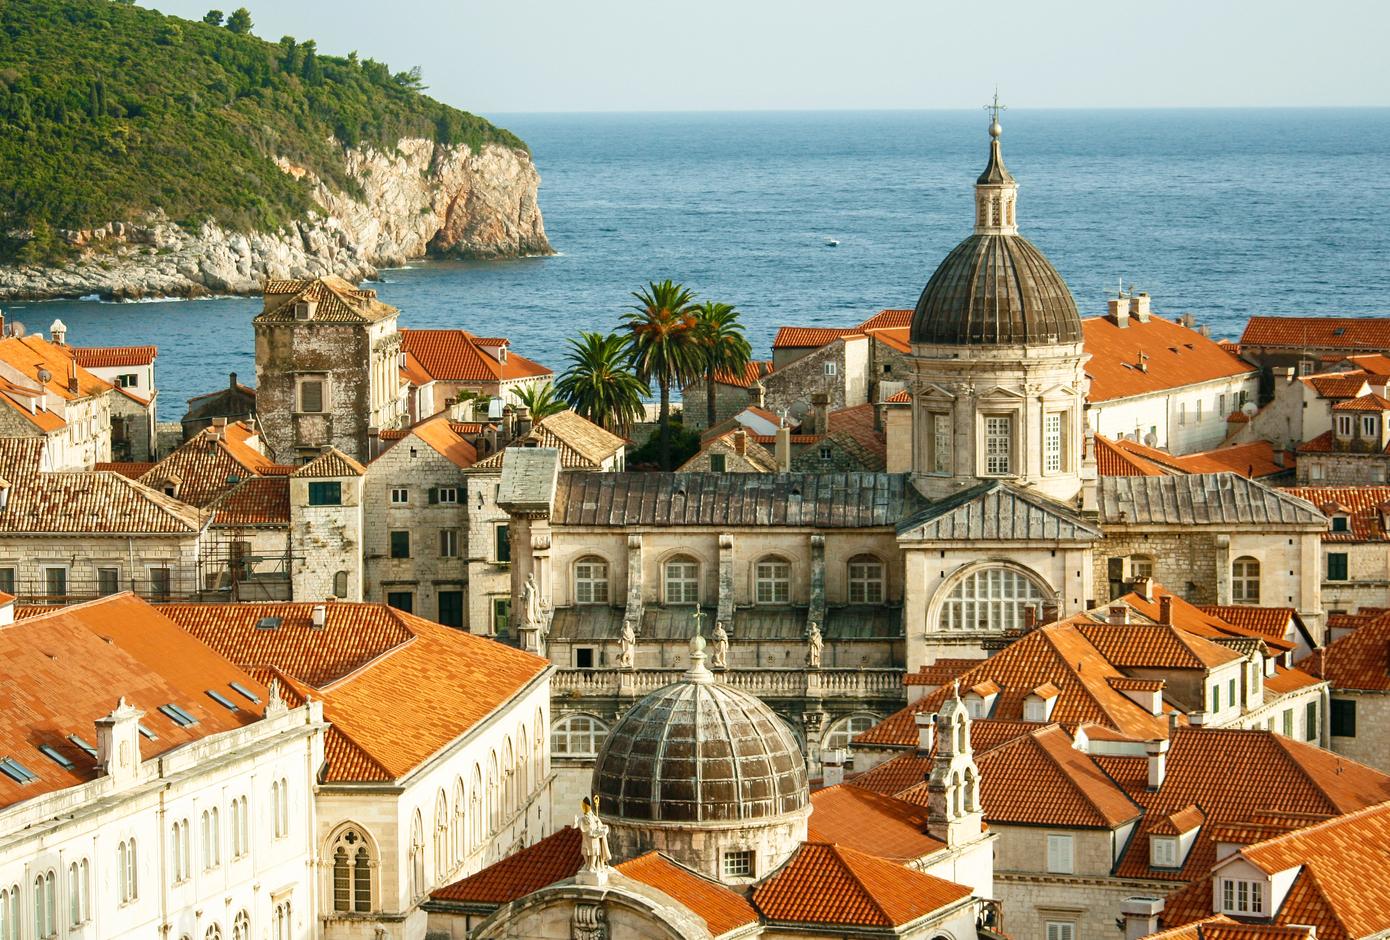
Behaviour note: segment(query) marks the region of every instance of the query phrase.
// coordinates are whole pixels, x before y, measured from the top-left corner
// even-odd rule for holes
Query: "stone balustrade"
[[[896,668],[832,668],[817,670],[793,669],[739,669],[715,670],[716,680],[766,699],[791,698],[876,698],[902,694],[904,669]],[[684,669],[560,669],[552,679],[552,693],[558,696],[591,697],[638,697],[680,679]]]

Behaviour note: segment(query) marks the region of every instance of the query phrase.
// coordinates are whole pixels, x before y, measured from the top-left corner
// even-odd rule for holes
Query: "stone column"
[[[1218,605],[1232,605],[1230,542],[1230,534],[1217,534],[1214,539],[1214,561],[1215,569],[1214,573]]]
[[[810,553],[811,563],[809,583],[809,602],[807,631],[810,623],[819,624],[823,633],[825,629],[826,606],[825,587],[825,536],[818,532],[810,535]]]
[[[731,533],[721,533],[719,537],[718,590],[716,614],[716,620],[724,623],[726,631],[733,635],[734,598],[733,571],[734,563],[733,552],[735,539]]]
[[[643,543],[641,534],[629,534],[627,541],[627,592],[624,619],[633,624],[634,633],[641,634],[644,609],[643,586],[644,588],[642,549]]]

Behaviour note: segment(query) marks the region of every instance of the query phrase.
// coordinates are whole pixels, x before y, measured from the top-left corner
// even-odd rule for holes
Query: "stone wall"
[[[1362,607],[1390,607],[1390,542],[1325,542],[1321,552],[1323,562],[1321,594],[1324,607],[1330,612],[1338,611],[1351,613]],[[1347,579],[1338,581],[1327,580],[1327,556],[1332,553],[1344,554],[1347,559]]]
[[[702,379],[685,387],[681,393],[684,425],[687,429],[702,430],[707,429],[707,382]],[[751,404],[757,403],[749,389],[717,382],[715,386],[716,394],[716,424],[731,418]]]
[[[1366,764],[1386,773],[1390,773],[1390,748],[1386,748],[1386,742],[1390,737],[1390,693],[1370,691],[1360,692],[1345,690],[1334,690],[1331,697],[1334,702],[1340,700],[1355,702],[1356,736],[1330,735],[1331,750],[1348,758]]]
[[[0,569],[12,569],[16,594],[23,599],[43,600],[47,595],[46,569],[59,568],[66,570],[67,600],[94,599],[100,592],[99,569],[115,569],[118,591],[131,590],[144,597],[152,597],[151,567],[169,569],[169,595],[176,600],[192,600],[200,588],[198,565],[202,535],[190,534],[185,536],[138,536],[134,538],[103,538],[87,535],[61,536],[29,536],[0,538]]]
[[[1344,485],[1384,485],[1390,477],[1390,455],[1379,453],[1372,454],[1303,452],[1298,455],[1296,466],[1297,481],[1299,485],[1323,486]]]
[[[292,573],[293,598],[297,601],[314,601],[334,597],[340,600],[362,601],[363,573],[363,515],[361,478],[340,478],[342,505],[308,506],[308,487],[311,482],[329,482],[293,476],[290,481]]]
[[[868,399],[869,346],[867,338],[860,336],[837,340],[802,356],[764,377],[767,410],[780,414],[784,409],[795,419],[803,419],[812,411],[811,396],[819,391],[829,394],[828,410],[832,412],[847,407],[865,403]],[[826,374],[826,364],[834,365],[834,374]]]

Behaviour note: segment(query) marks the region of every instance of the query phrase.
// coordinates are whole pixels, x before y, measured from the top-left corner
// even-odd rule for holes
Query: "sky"
[[[1382,46],[1390,30],[1390,3],[1378,0],[1154,0],[1142,3],[1111,0],[838,0],[697,0],[491,0],[243,0],[253,16],[255,35],[274,41],[285,35],[316,40],[321,52],[376,58],[398,71],[419,65],[431,96],[478,113],[585,111],[916,109],[978,107],[997,84],[1006,103],[1024,108],[1390,106],[1390,60]],[[139,0],[166,13],[199,19],[213,0]]]

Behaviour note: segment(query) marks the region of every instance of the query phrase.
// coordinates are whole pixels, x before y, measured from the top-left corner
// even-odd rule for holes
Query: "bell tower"
[[[932,769],[927,779],[928,799],[928,831],[934,837],[943,841],[951,848],[979,840],[982,833],[982,809],[980,797],[980,772],[974,761],[970,737],[971,719],[959,693],[958,680],[952,694],[935,717],[936,748]]]
[[[992,104],[985,106],[991,113],[989,132],[991,140],[989,160],[986,167],[976,182],[976,218],[974,233],[978,235],[1018,235],[1016,217],[1017,185],[1004,163],[1000,141],[1002,129],[998,119],[999,112],[1007,108],[999,103],[997,90]]]

